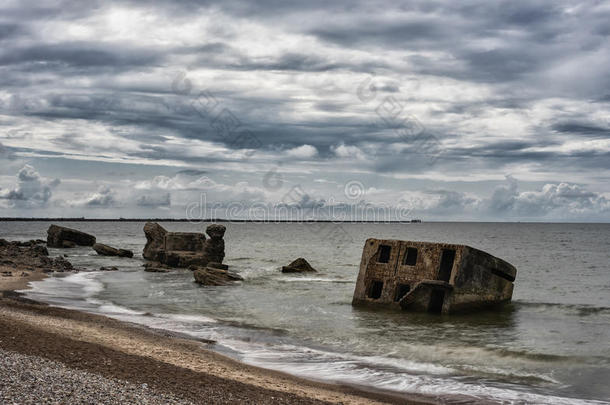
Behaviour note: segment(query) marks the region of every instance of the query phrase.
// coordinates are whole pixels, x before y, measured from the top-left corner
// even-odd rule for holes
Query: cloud
[[[208,172],[201,170],[189,169],[185,169],[177,172],[176,174],[182,174],[190,176],[201,176],[207,173]]]
[[[7,200],[10,206],[25,207],[41,207],[46,205],[52,197],[52,190],[60,184],[60,179],[49,180],[41,177],[34,167],[26,164],[21,168],[17,174],[17,186],[8,190],[0,190],[0,199]]]
[[[12,159],[13,157],[13,153],[6,147],[0,141],[0,159]]]
[[[400,195],[406,189],[431,200],[419,205],[431,215],[450,217],[453,213],[498,219],[527,217],[608,219],[604,199],[610,194],[610,126],[608,89],[610,85],[608,37],[610,10],[604,3],[578,5],[566,0],[544,0],[530,4],[502,0],[493,4],[480,0],[461,2],[416,0],[401,4],[389,1],[285,2],[204,1],[96,2],[94,8],[69,0],[46,2],[25,1],[0,4],[0,66],[0,159],[27,162],[63,182],[52,199],[76,203],[83,212],[105,208],[104,215],[155,205],[174,210],[204,193],[215,201],[248,200],[279,202],[284,189],[276,193],[258,185],[269,167],[280,165],[286,184],[307,184],[313,206],[354,176],[390,195]],[[400,134],[406,117],[415,117],[426,133],[439,139],[440,158],[431,160],[415,140]],[[16,187],[3,178],[2,202],[16,210],[25,188],[38,180],[16,180]],[[123,179],[87,176],[104,164],[105,173],[138,172]],[[246,154],[245,142],[235,141],[235,133],[247,133],[259,142]],[[595,190],[595,196],[568,197],[566,189]],[[36,201],[44,206],[46,182],[43,178]],[[71,181],[83,185],[70,196],[65,186]],[[520,185],[497,180],[511,172]],[[97,189],[99,184],[111,184],[112,191]]]
[[[285,152],[287,156],[303,159],[311,158],[317,156],[318,152],[316,148],[310,145],[305,144],[295,148],[290,149]]]
[[[171,196],[172,203],[175,199],[178,205],[185,205],[205,199],[208,203],[218,203],[226,205],[237,202],[246,202],[250,203],[260,201],[266,201],[267,197],[264,189],[260,187],[255,187],[247,182],[238,182],[232,185],[218,182],[206,176],[195,177],[183,173],[179,173],[174,176],[156,176],[151,180],[140,181],[133,188],[139,192],[146,193],[153,192],[156,194]],[[165,201],[163,197],[159,201]]]
[[[167,193],[159,195],[142,195],[136,199],[136,205],[142,207],[156,208],[163,207],[167,207],[171,206],[171,200],[170,193]]]
[[[111,69],[116,72],[122,69],[130,69],[136,66],[150,66],[157,63],[162,55],[140,48],[128,48],[119,44],[109,45],[94,43],[75,43],[66,43],[38,45],[14,49],[9,49],[0,55],[0,66],[15,65],[24,66],[28,69],[36,70],[43,65],[45,70],[55,70],[59,73],[66,72],[73,68],[81,69],[102,68]]]
[[[510,176],[506,176],[508,185],[497,187],[489,201],[488,206],[492,213],[506,214],[528,218],[537,217],[571,218],[578,217],[589,217],[610,212],[610,201],[604,195],[587,190],[581,186],[575,184],[561,183],[553,183],[545,184],[541,190],[520,192],[518,190],[517,180]]]
[[[88,207],[101,208],[108,208],[116,205],[115,192],[106,185],[100,185],[96,191],[83,199],[74,203],[77,205],[83,205]]]
[[[342,158],[353,158],[359,160],[365,159],[365,154],[359,147],[352,145],[346,145],[342,143],[341,144],[331,147],[331,149],[336,156]]]

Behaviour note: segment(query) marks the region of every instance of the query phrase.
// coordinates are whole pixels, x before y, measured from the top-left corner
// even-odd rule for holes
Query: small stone
[[[282,267],[282,273],[290,273],[313,272],[318,272],[303,258],[298,258],[292,262],[288,265]]]

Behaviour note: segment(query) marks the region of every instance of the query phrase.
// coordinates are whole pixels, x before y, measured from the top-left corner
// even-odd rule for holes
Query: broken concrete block
[[[468,311],[508,302],[512,299],[513,285],[516,275],[516,269],[505,261],[480,250],[468,246],[452,244],[393,240],[368,239],[364,246],[359,273],[352,301],[352,305],[379,305],[404,309],[410,311],[425,311],[444,314]]]

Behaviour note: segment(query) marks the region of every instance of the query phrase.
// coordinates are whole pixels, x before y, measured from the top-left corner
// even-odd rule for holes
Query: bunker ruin
[[[353,297],[352,305],[367,305],[393,307],[411,311],[439,313],[445,314],[470,311],[500,304],[511,301],[516,271],[515,267],[505,261],[480,250],[464,245],[426,242],[371,239],[365,242],[357,281]]]

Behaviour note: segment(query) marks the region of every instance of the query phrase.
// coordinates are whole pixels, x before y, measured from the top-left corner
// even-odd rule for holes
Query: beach
[[[244,279],[228,285],[210,286],[197,284],[190,269],[174,268],[161,273],[145,271],[143,222],[80,222],[61,224],[96,235],[100,241],[135,252],[132,258],[99,255],[91,246],[56,248],[37,241],[51,225],[48,221],[3,223],[3,237],[10,241],[0,246],[0,266],[12,275],[0,277],[1,351],[7,353],[2,377],[4,401],[22,403],[53,393],[55,402],[105,402],[107,398],[120,398],[123,403],[188,402],[203,403],[242,402],[415,403],[443,403],[460,400],[475,403],[593,404],[607,402],[608,351],[606,340],[609,311],[604,296],[607,262],[604,250],[609,228],[605,225],[423,223],[419,224],[359,224],[341,225],[352,241],[332,245],[317,237],[314,224],[227,224],[225,264]],[[363,243],[370,234],[383,238],[464,242],[498,255],[519,269],[512,303],[497,309],[468,314],[439,315],[351,306]],[[281,268],[297,257],[306,257],[318,273],[282,273]],[[207,224],[161,223],[172,232],[200,232]],[[73,382],[91,380],[91,390]],[[565,249],[568,240],[573,251],[569,257]],[[62,400],[70,393],[82,399]],[[30,363],[43,371],[32,374]]]
[[[434,402],[396,395],[309,381],[277,372],[246,365],[205,349],[211,342],[201,342],[176,336],[172,334],[122,322],[102,316],[53,307],[23,298],[19,294],[6,289],[11,284],[3,280],[0,287],[3,291],[0,301],[0,350],[2,354],[1,366],[0,399],[5,403],[87,403],[115,403],[120,398],[122,403],[262,403],[307,404],[327,403],[360,404],[390,403],[413,404]],[[70,389],[76,374],[86,387],[79,384],[76,389]],[[21,376],[16,383],[7,376]],[[71,379],[63,381],[67,373]]]

